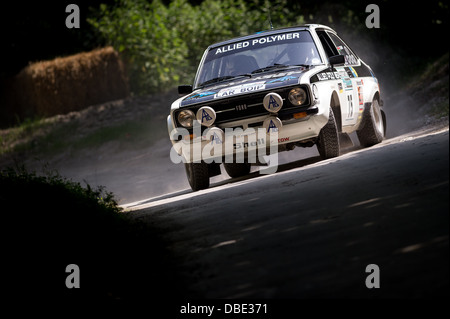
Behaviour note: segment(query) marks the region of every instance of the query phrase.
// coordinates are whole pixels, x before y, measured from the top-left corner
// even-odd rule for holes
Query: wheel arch
[[[337,126],[338,132],[342,132],[342,121],[341,104],[340,102],[338,93],[335,91],[333,91],[331,96],[330,103],[330,107],[332,110],[334,114],[335,119]]]
[[[380,108],[381,106],[381,99],[379,91],[376,91],[373,96],[373,99],[372,100],[376,99],[380,104]]]
[[[383,108],[383,104],[381,98],[379,90],[378,92],[377,90],[374,94],[372,101],[376,99],[377,100],[379,104],[382,117],[383,124],[384,130],[384,136],[386,136],[386,127],[387,129],[386,115]]]

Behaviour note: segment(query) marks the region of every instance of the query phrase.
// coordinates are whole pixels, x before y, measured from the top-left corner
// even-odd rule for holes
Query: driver
[[[226,75],[235,76],[243,74],[248,73],[258,68],[259,68],[257,63],[254,57],[241,54],[228,57],[225,63]]]
[[[236,61],[234,61],[230,58],[228,58],[225,62],[225,70],[226,70],[225,74],[227,75],[234,76],[238,75],[238,70],[236,65]]]
[[[298,43],[290,44],[287,50],[287,60],[284,64],[291,65],[302,65],[300,64],[309,65],[315,64],[319,61],[315,55],[314,44],[311,42],[304,42]]]

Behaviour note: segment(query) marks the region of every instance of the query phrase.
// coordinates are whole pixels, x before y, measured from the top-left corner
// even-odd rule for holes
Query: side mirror
[[[337,55],[329,57],[329,63],[330,63],[332,67],[336,65],[344,65],[345,63],[345,56],[343,55]]]
[[[185,95],[189,94],[193,92],[193,88],[192,85],[181,85],[179,86],[178,87],[178,94],[181,95]]]

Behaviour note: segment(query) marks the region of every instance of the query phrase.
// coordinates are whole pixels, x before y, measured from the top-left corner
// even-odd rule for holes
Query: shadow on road
[[[320,156],[311,156],[313,157],[304,158],[299,160],[283,163],[279,165],[275,174],[287,171],[312,165],[321,161],[322,160]],[[179,191],[173,192],[166,194],[139,201],[125,205],[123,205],[127,208],[133,208],[141,205],[145,205],[150,203],[180,196],[188,194],[194,192],[190,189],[185,189]],[[212,182],[209,188],[212,189],[229,184],[250,180],[262,176],[266,176],[266,174],[262,173],[260,169],[255,171],[254,171],[247,175],[241,177],[233,178],[229,178],[214,182]],[[341,151],[341,155],[354,151],[361,149],[361,146],[352,146]],[[227,176],[225,170],[222,170],[222,176]],[[263,169],[266,166],[259,166]]]

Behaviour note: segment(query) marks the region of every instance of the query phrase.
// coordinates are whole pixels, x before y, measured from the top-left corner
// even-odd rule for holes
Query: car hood
[[[192,93],[181,99],[180,107],[184,107],[192,105],[205,103],[218,100],[261,91],[277,89],[277,88],[295,85],[300,83],[300,77],[309,69],[305,68],[297,69],[293,70],[286,70],[258,75],[253,75],[251,78],[241,77],[231,81],[220,82],[219,84],[196,90]]]

